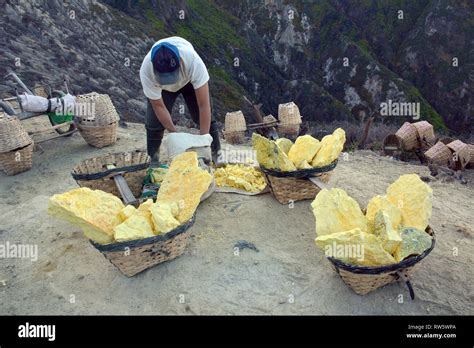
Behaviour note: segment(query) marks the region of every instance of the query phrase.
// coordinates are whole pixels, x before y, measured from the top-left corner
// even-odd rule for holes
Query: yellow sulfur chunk
[[[414,228],[403,228],[400,232],[400,234],[402,241],[400,245],[395,252],[394,256],[398,263],[410,255],[420,255],[426,250],[430,248],[432,244],[432,237],[427,233],[418,229]]]
[[[62,194],[56,194],[51,197],[49,201],[48,213],[58,218],[62,219],[79,226],[83,231],[86,237],[97,243],[106,244],[113,241],[113,228],[121,223],[120,212],[124,207],[120,199],[111,194],[98,190],[93,190],[84,187],[78,188]]]
[[[276,140],[275,141],[275,142],[284,153],[288,155],[288,154],[290,150],[293,145],[293,143],[290,139],[284,138],[280,138]]]
[[[374,234],[367,233],[358,228],[351,230],[319,236],[314,240],[317,246],[324,250],[326,256],[331,256],[344,262],[362,266],[379,266],[392,264],[396,263],[395,259],[383,249],[378,238]]]
[[[180,222],[174,217],[178,215],[179,209],[176,203],[170,203],[172,204],[164,203],[154,203],[150,208],[150,210],[155,230],[155,234],[161,234],[166,233],[174,229],[180,225]]]
[[[358,203],[343,190],[337,188],[321,190],[311,205],[316,221],[316,234],[319,236],[346,231],[356,228],[366,231],[368,230],[368,225],[366,217],[363,214]]]
[[[393,183],[388,187],[386,196],[388,200],[400,210],[402,218],[401,225],[405,227],[413,227],[418,229],[424,231],[428,225],[429,219],[431,217],[432,209],[432,190],[430,186],[425,183],[415,174],[407,174],[401,176]]]
[[[119,225],[114,228],[114,237],[117,242],[121,242],[125,241],[141,239],[155,236],[154,235],[153,230],[154,230],[152,222],[150,218],[150,214],[137,210],[135,214],[130,216],[129,218]]]
[[[201,169],[198,165],[197,155],[196,152],[185,152],[175,157],[171,163],[168,172],[165,176],[158,192],[157,199],[157,203],[174,203],[178,204],[180,208],[177,219],[181,224],[191,219],[200,202],[201,196],[208,190],[213,178],[206,170]]]
[[[343,149],[345,142],[345,134],[344,129],[338,128],[331,135],[327,135],[322,139],[320,144],[321,146],[318,152],[310,164],[314,167],[320,167],[328,165],[335,161],[339,156]]]
[[[230,187],[238,189],[242,189],[248,192],[261,192],[266,186],[266,182],[262,173],[257,169],[251,166],[247,166],[242,164],[230,164],[223,167],[217,168],[214,173],[215,180],[218,187]]]
[[[255,133],[252,136],[252,145],[257,154],[257,159],[260,164],[267,169],[271,169],[283,171],[294,171],[297,169],[293,163],[283,151],[277,146],[275,142],[268,139]]]
[[[119,214],[122,220],[123,221],[127,220],[129,217],[135,214],[136,214],[137,210],[134,206],[130,205],[128,205],[122,209]]]
[[[303,161],[301,162],[297,165],[298,170],[299,169],[311,169],[313,168],[310,163],[306,162],[308,161]]]
[[[374,231],[374,223],[376,213],[381,210],[385,212],[389,217],[392,224],[393,229],[397,230],[401,222],[401,214],[400,210],[389,201],[386,196],[377,195],[372,198],[369,202],[367,206],[366,216],[368,220],[369,224],[369,231],[372,232]]]
[[[147,199],[145,202],[141,203],[139,207],[136,209],[139,211],[145,212],[149,210],[149,209],[154,203],[152,199]]]
[[[305,162],[307,163],[311,162],[320,149],[321,147],[321,143],[310,135],[305,135],[297,138],[294,145],[291,148],[288,154],[289,159],[294,163],[297,169],[306,169],[301,167],[303,167]]]
[[[392,223],[388,214],[381,210],[379,210],[375,217],[374,230],[374,234],[380,239],[382,247],[390,254],[394,254],[397,249],[402,241],[401,237],[397,230],[392,227]]]

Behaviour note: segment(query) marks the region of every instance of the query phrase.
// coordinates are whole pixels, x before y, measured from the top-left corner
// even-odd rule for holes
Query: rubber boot
[[[159,163],[159,153],[160,145],[161,145],[164,133],[164,130],[158,130],[148,129],[146,130],[147,134],[147,152],[151,159],[150,167],[158,167]]]

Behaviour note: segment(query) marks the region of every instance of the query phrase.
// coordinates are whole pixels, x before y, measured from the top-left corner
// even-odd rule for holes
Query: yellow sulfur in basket
[[[310,163],[321,148],[321,143],[310,135],[305,135],[297,138],[294,145],[290,148],[288,155],[289,159],[294,163],[297,169],[307,169],[311,167]]]
[[[331,256],[344,262],[362,266],[379,266],[393,264],[395,263],[395,259],[383,249],[378,238],[373,234],[365,232],[358,228],[352,230],[319,236],[315,240],[316,245],[324,250],[326,256]]]
[[[109,243],[113,241],[114,227],[122,223],[120,213],[124,206],[120,199],[109,193],[98,190],[93,190],[84,187],[78,188],[62,194],[56,194],[51,197],[49,201],[48,213],[58,218],[68,221],[81,227],[86,237],[98,243],[103,244]]]
[[[432,190],[430,186],[425,183],[415,174],[407,174],[401,176],[393,183],[388,187],[386,196],[388,200],[400,210],[402,218],[401,224],[406,227],[413,227],[418,229],[424,231],[428,225],[429,220],[432,212]]]
[[[132,215],[128,218],[122,223],[114,228],[114,237],[117,242],[120,242],[132,240],[141,239],[154,236],[154,229],[153,224],[150,218],[150,214],[144,211],[136,210],[135,214]]]
[[[192,217],[200,202],[201,196],[208,190],[213,178],[206,170],[201,169],[198,165],[197,155],[196,152],[185,152],[175,157],[171,163],[168,172],[165,176],[158,192],[157,199],[158,203],[178,204],[180,210],[177,216],[177,220],[181,223],[187,222]]]
[[[369,231],[373,232],[375,227],[374,224],[376,214],[381,210],[385,212],[389,217],[392,224],[393,229],[397,230],[401,222],[401,213],[399,209],[388,200],[386,196],[376,195],[369,202],[367,206],[366,216],[368,220],[369,224]]]
[[[400,235],[397,230],[392,227],[392,223],[388,214],[381,210],[379,210],[375,217],[375,225],[374,234],[380,239],[382,246],[392,256],[402,242]]]
[[[297,169],[293,163],[279,146],[275,142],[268,139],[255,133],[252,136],[252,145],[257,155],[257,159],[260,164],[267,169],[271,169],[283,171],[294,171]]]
[[[359,228],[363,231],[368,231],[368,224],[367,219],[363,214],[358,203],[343,190],[337,188],[329,189],[322,189],[311,204],[316,221],[316,232],[318,236],[351,230],[355,228]]]
[[[293,143],[290,139],[284,138],[280,138],[276,140],[275,141],[275,142],[284,153],[288,155],[288,154],[290,150],[293,145]]]
[[[328,165],[335,161],[339,156],[343,149],[346,139],[344,129],[338,128],[330,135],[326,135],[321,141],[319,150],[314,158],[310,164],[314,167],[320,167]]]
[[[149,208],[150,210],[155,230],[155,234],[163,234],[168,232],[174,229],[180,225],[180,222],[176,218],[179,212],[179,208],[177,203],[173,203],[169,204],[165,203],[155,203]]]

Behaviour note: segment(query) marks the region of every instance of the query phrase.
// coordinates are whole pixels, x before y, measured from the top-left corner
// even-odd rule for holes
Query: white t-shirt
[[[180,67],[179,80],[174,85],[161,85],[155,80],[153,66],[151,59],[151,49],[145,57],[140,68],[140,77],[144,93],[147,98],[154,100],[161,99],[161,91],[164,90],[172,92],[176,92],[190,82],[196,90],[209,81],[209,75],[206,67],[201,58],[194,49],[191,43],[180,37],[169,37],[156,42],[153,47],[162,42],[167,42],[176,46],[180,55]]]

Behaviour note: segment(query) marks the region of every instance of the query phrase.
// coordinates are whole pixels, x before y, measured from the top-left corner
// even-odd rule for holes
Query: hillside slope
[[[347,1],[336,0],[314,1],[274,1],[184,0],[156,1],[92,0],[50,1],[0,0],[4,12],[0,17],[2,54],[0,58],[0,75],[12,68],[31,85],[42,80],[68,75],[74,93],[96,91],[110,94],[125,120],[143,120],[144,100],[138,76],[140,64],[147,51],[156,40],[169,35],[180,35],[191,41],[208,66],[211,76],[211,88],[218,119],[222,120],[226,112],[246,107],[242,95],[262,103],[265,112],[275,114],[279,103],[294,100],[299,106],[306,121],[359,120],[369,115],[378,115],[380,103],[388,100],[421,102],[421,115],[441,129],[446,125],[457,132],[471,133],[473,125],[473,91],[474,73],[473,4],[468,1],[439,0]],[[11,91],[11,84],[0,84],[0,92]],[[384,121],[402,122],[407,118],[393,117]]]

